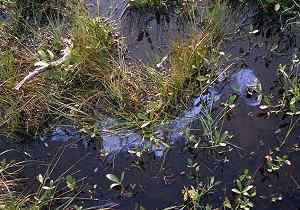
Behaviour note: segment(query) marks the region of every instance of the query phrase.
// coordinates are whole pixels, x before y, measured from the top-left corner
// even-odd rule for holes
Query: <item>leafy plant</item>
[[[66,177],[66,184],[68,188],[72,191],[75,191],[76,187],[76,180],[73,176],[69,175]]]
[[[281,104],[281,108],[286,114],[291,115],[299,115],[300,113],[299,105],[300,97],[300,80],[298,74],[299,69],[300,61],[297,55],[295,53],[292,60],[292,64],[288,66],[286,65],[279,65],[278,70],[278,76],[282,85],[283,95],[282,93]]]
[[[215,181],[215,179],[214,177],[210,177],[209,179],[208,177],[208,183],[206,184],[201,183],[196,187],[192,186],[188,187],[186,187],[182,190],[183,198],[183,199],[185,203],[184,207],[186,208],[195,210],[200,209],[212,209],[210,205],[202,203],[203,197],[208,194],[213,192],[213,191],[218,184],[220,184],[220,182]]]
[[[223,103],[224,108],[217,114],[215,109],[213,112],[211,105],[203,104],[200,105],[203,110],[200,114],[199,118],[199,122],[201,126],[201,136],[197,137],[191,134],[188,128],[185,131],[185,135],[187,138],[188,143],[192,148],[197,149],[209,149],[224,148],[229,145],[229,141],[232,137],[227,130],[223,131],[223,127],[225,119],[227,115],[234,107],[234,103],[236,99],[236,96],[230,96],[227,102]]]
[[[1,180],[0,188],[2,193],[4,189],[8,190],[4,197],[0,192],[0,210],[41,210],[47,208],[53,208],[62,210],[72,208],[74,201],[82,191],[84,188],[84,186],[77,186],[76,180],[72,176],[67,174],[67,172],[64,172],[55,179],[52,179],[52,174],[60,159],[62,154],[59,154],[57,158],[52,160],[44,174],[38,174],[36,177],[37,184],[37,189],[33,188],[31,189],[35,191],[28,195],[27,192],[20,191],[22,188],[22,182],[16,181],[21,179],[15,178],[19,176],[21,172],[23,168],[28,167],[28,165],[24,165],[24,162],[17,163],[15,162],[7,162],[4,160],[0,160],[0,182]],[[0,157],[1,156],[10,151],[5,151],[0,153]],[[5,182],[5,188],[1,185]],[[64,187],[64,182],[67,186],[67,188]],[[77,192],[74,194],[76,188]],[[67,175],[66,178],[63,177]]]
[[[241,175],[236,179],[235,184],[235,188],[232,189],[232,191],[235,195],[235,200],[231,201],[227,198],[225,198],[223,205],[225,209],[238,210],[248,210],[254,207],[254,203],[250,200],[253,199],[256,195],[256,191],[254,185],[252,185],[253,179],[253,178],[250,174],[249,170],[245,170],[242,175]]]
[[[167,7],[167,2],[170,0],[130,0],[129,2],[129,6],[140,9],[153,9],[157,10],[162,9]]]
[[[272,173],[276,172],[281,169],[284,165],[291,165],[291,163],[288,159],[288,156],[285,155],[281,157],[276,155],[274,159],[271,154],[270,154],[265,157],[265,165],[267,172]]]
[[[296,12],[298,10],[299,12],[300,7],[299,2],[298,4],[296,0],[257,0],[257,1],[260,5],[264,7],[273,8],[275,12],[282,12],[282,13],[286,12],[289,14]]]
[[[110,186],[110,189],[113,189],[117,187],[121,188],[120,193],[121,191],[121,195],[125,190],[125,188],[123,184],[125,174],[126,173],[122,172],[120,177],[115,176],[117,175],[111,174],[106,174],[106,178],[113,182]]]

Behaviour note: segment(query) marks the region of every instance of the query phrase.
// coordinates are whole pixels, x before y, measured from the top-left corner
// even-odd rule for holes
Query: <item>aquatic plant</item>
[[[295,53],[292,59],[292,61],[290,65],[279,65],[278,70],[278,74],[282,87],[282,109],[287,109],[286,114],[291,115],[299,115],[300,113],[299,106],[300,94],[299,71],[300,62],[299,57]]]
[[[275,156],[271,153],[265,156],[265,170],[269,173],[274,173],[281,169],[284,165],[286,165],[290,166],[291,164],[291,163],[288,159],[288,155],[278,156],[272,157]]]
[[[194,135],[192,133],[189,129],[185,129],[185,135],[187,138],[187,144],[190,148],[197,149],[212,149],[210,150],[225,149],[229,146],[234,146],[230,142],[230,140],[233,136],[226,130],[224,130],[224,126],[225,120],[227,116],[235,106],[234,104],[236,99],[236,96],[230,96],[227,102],[223,103],[224,108],[222,110],[218,111],[206,104],[201,104],[203,110],[196,121],[200,123],[200,134]],[[195,130],[194,128],[190,130]]]
[[[83,180],[77,180],[71,176],[71,170],[76,163],[65,171],[64,171],[55,178],[53,174],[63,154],[64,150],[60,150],[56,157],[49,164],[44,174],[37,174],[36,179],[37,185],[37,189],[32,188],[33,193],[29,193],[25,191],[22,191],[23,182],[26,178],[17,178],[21,176],[24,167],[29,167],[30,163],[1,160],[0,163],[0,187],[1,191],[0,196],[0,210],[39,210],[52,208],[64,210],[76,207],[76,201],[79,197],[80,193],[85,189],[87,189],[87,185],[83,183]],[[11,151],[5,151],[0,154],[2,156]],[[5,192],[5,194],[1,193]]]
[[[160,12],[168,10],[166,9],[174,8],[178,11],[183,15],[187,17],[191,18],[195,17],[195,12],[197,8],[198,2],[194,0],[130,0],[128,3],[129,8],[132,8],[140,10],[146,12],[155,13]]]
[[[209,194],[214,192],[216,186],[220,184],[221,183],[217,181],[216,182],[215,177],[211,177],[207,179],[207,183],[202,183],[195,187],[193,186],[185,187],[182,191],[184,203],[185,203],[182,208],[185,209],[185,208],[193,210],[202,209],[209,210],[214,209],[208,204],[206,204],[202,202],[203,198]]]
[[[256,195],[255,185],[252,185],[253,179],[254,178],[250,175],[250,171],[246,169],[243,173],[243,174],[238,177],[235,182],[236,182],[235,188],[232,189],[232,191],[235,195],[235,200],[231,201],[227,198],[226,197],[223,205],[225,209],[236,210],[249,210],[254,207],[252,200]]]
[[[13,201],[15,196],[16,196],[15,189],[21,180],[17,177],[19,172],[22,168],[23,166],[21,162],[11,161],[9,161],[2,157],[7,153],[11,151],[7,150],[0,153],[0,156],[2,160],[0,162],[0,209],[4,209],[2,208],[5,207],[8,202],[12,202]]]
[[[266,8],[270,8],[274,10],[276,12],[280,12],[283,14],[287,14],[291,15],[292,14],[296,15],[300,13],[296,12],[299,11],[300,7],[299,1],[298,4],[296,0],[257,0],[258,3],[262,6]]]
[[[216,79],[218,68],[218,61],[221,56],[216,49],[220,38],[219,20],[216,15],[211,19],[207,16],[207,26],[203,32],[195,35],[185,42],[178,41],[173,43],[169,58],[170,64],[164,73],[153,68],[137,65],[130,66],[126,64],[123,44],[114,27],[106,19],[99,17],[93,19],[80,9],[73,19],[71,33],[71,47],[69,57],[57,63],[54,57],[58,57],[56,50],[69,43],[60,43],[57,48],[49,49],[48,45],[42,46],[38,52],[39,56],[29,57],[25,67],[19,69],[19,60],[16,60],[16,56],[22,56],[18,50],[3,51],[4,56],[0,64],[7,69],[5,74],[1,74],[2,85],[0,102],[2,109],[0,126],[10,132],[30,133],[36,135],[46,127],[57,122],[70,123],[78,126],[88,133],[95,133],[97,129],[97,122],[107,116],[114,117],[121,120],[126,127],[141,129],[145,134],[149,133],[160,123],[173,118],[188,106],[194,95],[201,93]],[[28,74],[16,87],[17,92],[11,89],[21,77]],[[29,70],[37,65],[37,74]],[[57,43],[57,39],[53,40]]]
[[[299,1],[295,0],[257,0],[255,1],[258,6],[258,11],[259,13],[257,17],[261,17],[262,15],[266,15],[270,17],[274,17],[281,22],[281,26],[283,30],[286,26],[293,25],[299,25],[300,13],[300,6]],[[239,2],[243,4],[247,4],[252,1],[246,0],[239,0]]]
[[[167,4],[168,0],[130,0],[129,2],[129,6],[140,9],[153,9],[155,8],[157,10],[168,7],[167,6]]]
[[[272,114],[281,114],[291,116],[291,117],[300,115],[299,104],[300,93],[299,78],[298,71],[299,73],[299,66],[300,62],[297,54],[294,54],[291,60],[293,60],[288,64],[280,64],[277,69],[277,74],[280,86],[278,86],[279,90],[279,99],[274,101],[272,96],[265,96],[263,102],[264,103],[260,108],[267,111],[269,115]]]
[[[123,195],[126,193],[127,194],[125,186],[123,182],[124,182],[125,172],[122,172],[120,177],[115,176],[117,175],[111,174],[106,174],[106,178],[112,182],[111,186],[110,184],[110,189],[120,188],[120,194]]]

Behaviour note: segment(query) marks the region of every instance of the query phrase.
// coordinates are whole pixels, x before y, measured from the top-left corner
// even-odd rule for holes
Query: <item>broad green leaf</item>
[[[39,56],[43,59],[47,59],[47,55],[44,50],[41,49],[39,50],[38,51]]]
[[[120,181],[121,183],[124,179],[125,174],[124,170],[121,174]]]
[[[42,189],[47,190],[51,190],[55,188],[53,187],[43,186]]]
[[[223,206],[226,208],[232,209],[232,206],[228,198],[226,197],[223,203]]]

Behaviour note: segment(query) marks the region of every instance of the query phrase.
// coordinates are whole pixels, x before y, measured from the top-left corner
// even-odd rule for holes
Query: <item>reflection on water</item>
[[[291,43],[287,38],[272,30],[267,29],[261,33],[251,37],[243,36],[237,37],[224,44],[224,52],[241,57],[242,61],[238,71],[230,77],[230,84],[221,90],[211,87],[206,94],[196,97],[191,107],[166,126],[173,143],[170,150],[165,154],[163,146],[152,143],[141,137],[138,132],[131,130],[122,130],[116,133],[111,129],[118,123],[113,120],[108,120],[102,127],[101,138],[91,139],[81,134],[72,128],[58,127],[40,141],[27,144],[6,144],[1,140],[1,149],[14,148],[19,152],[7,158],[25,160],[35,160],[34,165],[25,171],[25,175],[33,182],[43,166],[40,161],[49,163],[49,159],[57,157],[57,149],[62,146],[67,148],[56,170],[59,175],[78,160],[75,173],[76,178],[88,177],[89,184],[97,186],[93,201],[83,201],[87,206],[100,205],[110,202],[120,204],[116,209],[122,210],[126,209],[131,210],[140,205],[147,209],[161,209],[182,203],[182,191],[183,187],[205,182],[207,177],[214,176],[216,180],[222,181],[209,201],[216,208],[222,201],[224,195],[231,196],[231,189],[233,185],[233,181],[245,168],[256,173],[253,184],[257,187],[257,196],[254,209],[265,210],[283,209],[298,210],[300,202],[300,177],[299,173],[300,161],[299,156],[300,128],[298,123],[284,152],[289,155],[292,166],[284,169],[277,174],[267,177],[258,172],[266,154],[277,145],[286,133],[279,134],[275,132],[283,124],[289,123],[286,119],[281,119],[277,117],[263,118],[256,117],[257,107],[261,102],[260,97],[261,91],[270,92],[276,79],[276,68],[279,63],[287,63],[293,51],[291,46],[299,48],[299,42]],[[147,52],[160,52],[164,51],[163,56],[167,54],[169,35],[176,36],[184,31],[175,14],[170,14],[162,21],[157,21],[156,17],[144,15],[134,11],[126,13],[124,1],[108,1],[102,0],[100,4],[100,13],[108,16],[115,20],[120,25],[123,35],[128,36],[128,49],[132,56],[144,60],[148,59]],[[210,151],[190,151],[175,144],[176,139],[180,138],[181,130],[188,126],[200,115],[205,113],[225,97],[233,92],[241,96],[242,100],[238,100],[230,119],[226,121],[224,127],[235,135],[231,143],[238,146],[228,154],[216,154]],[[119,175],[125,170],[125,181],[127,186],[135,186],[133,198],[119,198],[115,192],[109,190],[109,183],[105,178],[105,174],[110,173]],[[133,147],[148,148],[153,152],[145,154],[141,160],[125,152]],[[200,165],[197,173],[187,166],[187,158]],[[113,154],[115,158],[100,159],[99,150]],[[158,137],[163,135],[165,127],[157,128]],[[95,1],[91,0],[91,11],[96,14]],[[271,201],[277,197],[282,197],[280,201]],[[251,88],[257,91],[252,93]]]
[[[151,152],[152,150],[157,157],[162,157],[164,152],[166,148],[158,142],[157,143],[151,142],[147,139],[143,138],[137,131],[124,129],[120,131],[115,131],[114,128],[118,126],[118,121],[111,119],[107,119],[102,125],[102,131],[100,137],[100,142],[103,152],[108,153],[118,153],[123,151],[127,151],[132,148],[135,147],[142,149],[147,147]],[[173,144],[181,137],[181,133],[182,129],[186,128],[201,115],[206,113],[212,109],[214,103],[220,99],[221,94],[216,92],[212,87],[207,93],[202,95],[195,98],[193,105],[190,109],[183,113],[182,116],[178,117],[168,125],[162,126],[158,128],[155,133],[158,139],[166,137],[170,140],[171,144]],[[71,127],[58,127],[40,139],[45,143],[49,142],[67,142],[76,140],[80,140],[86,143],[90,140],[88,137],[83,136],[75,129]],[[164,132],[164,130],[168,130],[167,136]]]
[[[171,41],[185,39],[192,35],[189,32],[194,29],[187,22],[187,20],[180,15],[173,9],[162,14],[148,14],[135,10],[127,9],[128,4],[126,0],[107,0],[99,1],[99,5],[96,0],[87,0],[86,3],[87,7],[90,12],[91,16],[95,16],[99,13],[106,17],[117,25],[120,30],[122,36],[126,39],[128,54],[129,56],[147,63],[151,63],[155,60],[160,58],[168,53],[169,51]],[[199,10],[197,17],[200,20],[195,20],[195,22],[201,22],[202,10]]]

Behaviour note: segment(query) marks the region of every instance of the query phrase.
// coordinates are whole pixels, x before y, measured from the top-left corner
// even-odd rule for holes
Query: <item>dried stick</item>
[[[32,80],[38,75],[52,68],[52,67],[56,67],[61,65],[68,60],[71,56],[72,43],[71,45],[64,49],[63,51],[63,55],[62,57],[55,61],[50,62],[37,68],[33,71],[31,72],[26,76],[25,76],[23,80],[16,84],[18,85],[15,86],[15,90],[19,91],[24,84]]]

